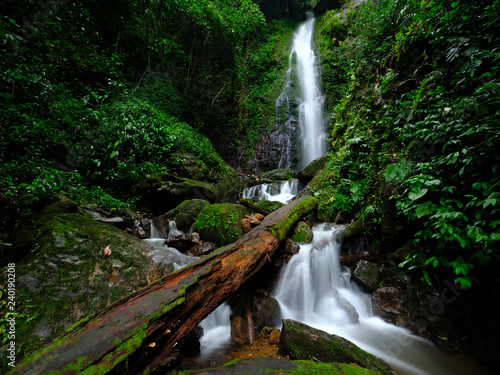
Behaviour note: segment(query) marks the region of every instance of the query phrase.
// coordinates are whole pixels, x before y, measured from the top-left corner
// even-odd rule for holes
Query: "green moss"
[[[209,205],[203,208],[193,226],[194,231],[198,232],[202,239],[213,242],[220,246],[229,244],[241,238],[244,234],[240,221],[248,212],[244,206],[236,204],[225,203]]]

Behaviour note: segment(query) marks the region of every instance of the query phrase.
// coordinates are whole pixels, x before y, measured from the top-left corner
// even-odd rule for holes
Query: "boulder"
[[[292,230],[290,237],[292,241],[301,244],[309,243],[312,241],[313,237],[313,233],[312,229],[306,222],[302,221],[301,221],[296,224]]]
[[[216,183],[215,188],[216,201],[222,203],[235,203],[239,196],[242,191],[249,186],[249,180],[243,177],[236,173],[234,173],[224,177]]]
[[[133,187],[131,194],[139,199],[138,204],[146,211],[151,212],[156,216],[174,208],[182,202],[191,199],[198,199],[207,200],[210,202],[215,202],[215,193],[211,185],[206,182],[194,180],[186,178],[173,176],[166,174],[158,174],[144,180]]]
[[[261,179],[271,180],[272,181],[276,182],[277,181],[285,181],[295,177],[296,173],[295,171],[291,169],[279,168],[280,169],[276,169],[266,172],[265,172],[260,175]]]
[[[199,199],[192,199],[181,202],[178,206],[171,210],[165,213],[166,217],[175,221],[178,229],[182,231],[187,232],[192,226],[197,217],[201,211],[204,207],[210,204],[207,200]]]
[[[275,298],[265,295],[261,294],[254,297],[251,302],[251,310],[254,323],[254,327],[259,331],[266,326],[276,326],[279,324],[281,317],[281,312],[280,307],[278,302]]]
[[[311,361],[291,361],[270,357],[267,358],[251,358],[232,361],[221,367],[211,368],[200,370],[187,370],[174,374],[195,375],[275,375],[282,374],[293,375],[316,374],[341,375],[347,374],[354,375],[381,375],[376,371],[366,369],[353,364],[347,364],[341,363],[337,364],[323,363],[319,363]]]
[[[325,155],[314,160],[308,165],[298,172],[296,178],[304,184],[308,184],[314,177],[317,173],[325,168],[328,161],[329,161],[330,157],[329,155]]]
[[[61,205],[57,204],[43,209],[39,217],[32,216],[28,221],[33,225],[29,237],[25,235],[20,243],[31,248],[31,252],[21,261],[16,264],[16,293],[20,297],[16,305],[16,313],[32,319],[18,319],[16,326],[16,336],[19,359],[61,335],[64,331],[83,318],[99,311],[108,305],[173,271],[173,265],[159,258],[152,246],[112,226],[77,213],[60,213]]]
[[[241,221],[248,213],[246,207],[238,204],[224,203],[209,205],[203,208],[193,226],[193,230],[199,233],[202,239],[206,241],[213,242],[218,246],[226,245],[234,242],[243,236],[244,232],[241,226]]]
[[[212,242],[208,242],[200,241],[198,244],[190,248],[187,252],[188,255],[197,256],[202,256],[210,253],[216,249],[218,249],[217,248],[216,244]]]
[[[277,201],[261,200],[255,203],[258,207],[259,207],[266,212],[270,213],[280,208],[285,205],[282,203]]]
[[[313,359],[320,362],[337,363],[344,363],[355,364],[362,367],[376,371],[381,374],[388,375],[394,375],[395,374],[387,363],[361,349],[351,342],[343,338],[314,328],[293,320],[287,319],[283,321],[279,345],[279,353],[292,359],[312,360]]]
[[[200,243],[200,237],[198,233],[195,232],[190,234],[183,234],[168,238],[164,241],[166,246],[173,247],[180,251],[184,253],[188,251]]]
[[[368,290],[372,292],[378,288],[380,280],[380,268],[377,264],[370,262],[366,260],[360,260],[357,264],[352,275],[352,279],[357,283]]]
[[[400,287],[384,287],[376,290],[372,295],[372,307],[375,314],[380,315],[380,317],[386,321],[398,326],[409,327],[411,319],[410,317],[411,307],[410,300]]]

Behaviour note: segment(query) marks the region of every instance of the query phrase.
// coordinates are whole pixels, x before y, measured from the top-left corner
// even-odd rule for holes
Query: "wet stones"
[[[264,217],[264,215],[259,213],[255,213],[257,214],[250,215],[246,215],[244,216],[246,217],[241,220],[241,225],[244,232],[247,233],[251,230],[256,226],[260,224],[261,221]]]

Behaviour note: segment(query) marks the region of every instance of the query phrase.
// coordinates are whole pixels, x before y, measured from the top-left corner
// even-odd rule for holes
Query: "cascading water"
[[[181,268],[199,259],[198,257],[190,256],[182,253],[173,247],[165,246],[165,239],[161,238],[157,230],[152,221],[151,220],[150,225],[151,231],[150,238],[144,240],[152,245],[155,249],[153,252],[153,258],[156,263],[172,263],[176,270]],[[184,233],[176,229],[175,222],[171,221],[169,224],[169,232],[170,236],[181,234]]]
[[[285,87],[276,102],[276,123],[271,135],[271,139],[274,149],[277,154],[278,168],[286,168],[303,167],[327,152],[326,119],[324,113],[324,103],[325,99],[321,91],[319,63],[313,48],[314,19],[312,13],[308,13],[308,20],[299,27],[294,35],[292,50],[289,56],[289,67],[287,71]]]
[[[299,180],[295,179],[290,180],[279,183],[262,184],[247,188],[243,190],[242,197],[248,199],[267,200],[278,201],[283,203],[287,203],[300,192],[302,185]]]
[[[315,19],[311,13],[308,13],[308,20],[300,26],[294,37],[292,55],[296,54],[297,75],[299,79],[301,98],[301,103],[299,107],[299,125],[301,130],[302,148],[302,166],[305,166],[317,158],[324,155],[327,149],[326,142],[324,107],[324,97],[321,93],[319,66],[316,56],[313,50],[313,37]]]
[[[341,244],[334,239],[343,227],[327,224],[320,224],[313,227],[314,237],[310,244],[301,245],[299,253],[293,256],[282,270],[279,282],[273,294],[280,304],[283,318],[297,320],[316,328],[343,337],[369,352],[385,360],[400,375],[452,375],[477,373],[462,364],[458,365],[429,342],[412,334],[407,330],[385,322],[371,313],[371,297],[350,281],[350,271],[340,267],[339,260]]]

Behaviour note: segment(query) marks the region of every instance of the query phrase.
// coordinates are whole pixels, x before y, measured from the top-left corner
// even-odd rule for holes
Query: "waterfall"
[[[295,54],[297,62],[297,73],[299,80],[301,96],[301,103],[299,107],[299,125],[301,130],[302,148],[302,166],[306,166],[312,161],[326,153],[326,134],[324,128],[326,123],[324,113],[324,97],[321,93],[319,67],[319,63],[313,50],[313,36],[315,20],[310,12],[307,21],[300,26],[294,37],[292,55]]]
[[[278,168],[286,168],[303,167],[327,152],[326,118],[324,112],[324,104],[325,98],[322,94],[319,62],[313,48],[313,36],[315,20],[312,13],[308,13],[308,20],[299,26],[294,35],[292,48],[289,58],[289,67],[286,74],[286,82],[283,90],[276,102],[276,123],[270,137],[272,142],[278,163]]]
[[[280,279],[273,293],[274,297],[279,301],[283,318],[297,320],[316,328],[343,337],[369,352],[389,363],[398,375],[445,375],[474,373],[462,365],[457,364],[428,341],[413,335],[406,329],[392,325],[373,315],[371,308],[371,297],[350,280],[350,270],[340,266],[339,260],[341,244],[336,239],[336,235],[344,227],[330,224],[318,224],[313,227],[314,237],[310,244],[301,245],[299,253],[293,256],[281,272]]]
[[[291,179],[288,181],[284,181],[280,183],[266,183],[247,188],[243,190],[242,197],[246,199],[269,200],[274,201],[278,201],[286,204],[301,191],[302,185],[299,180],[295,179]]]

